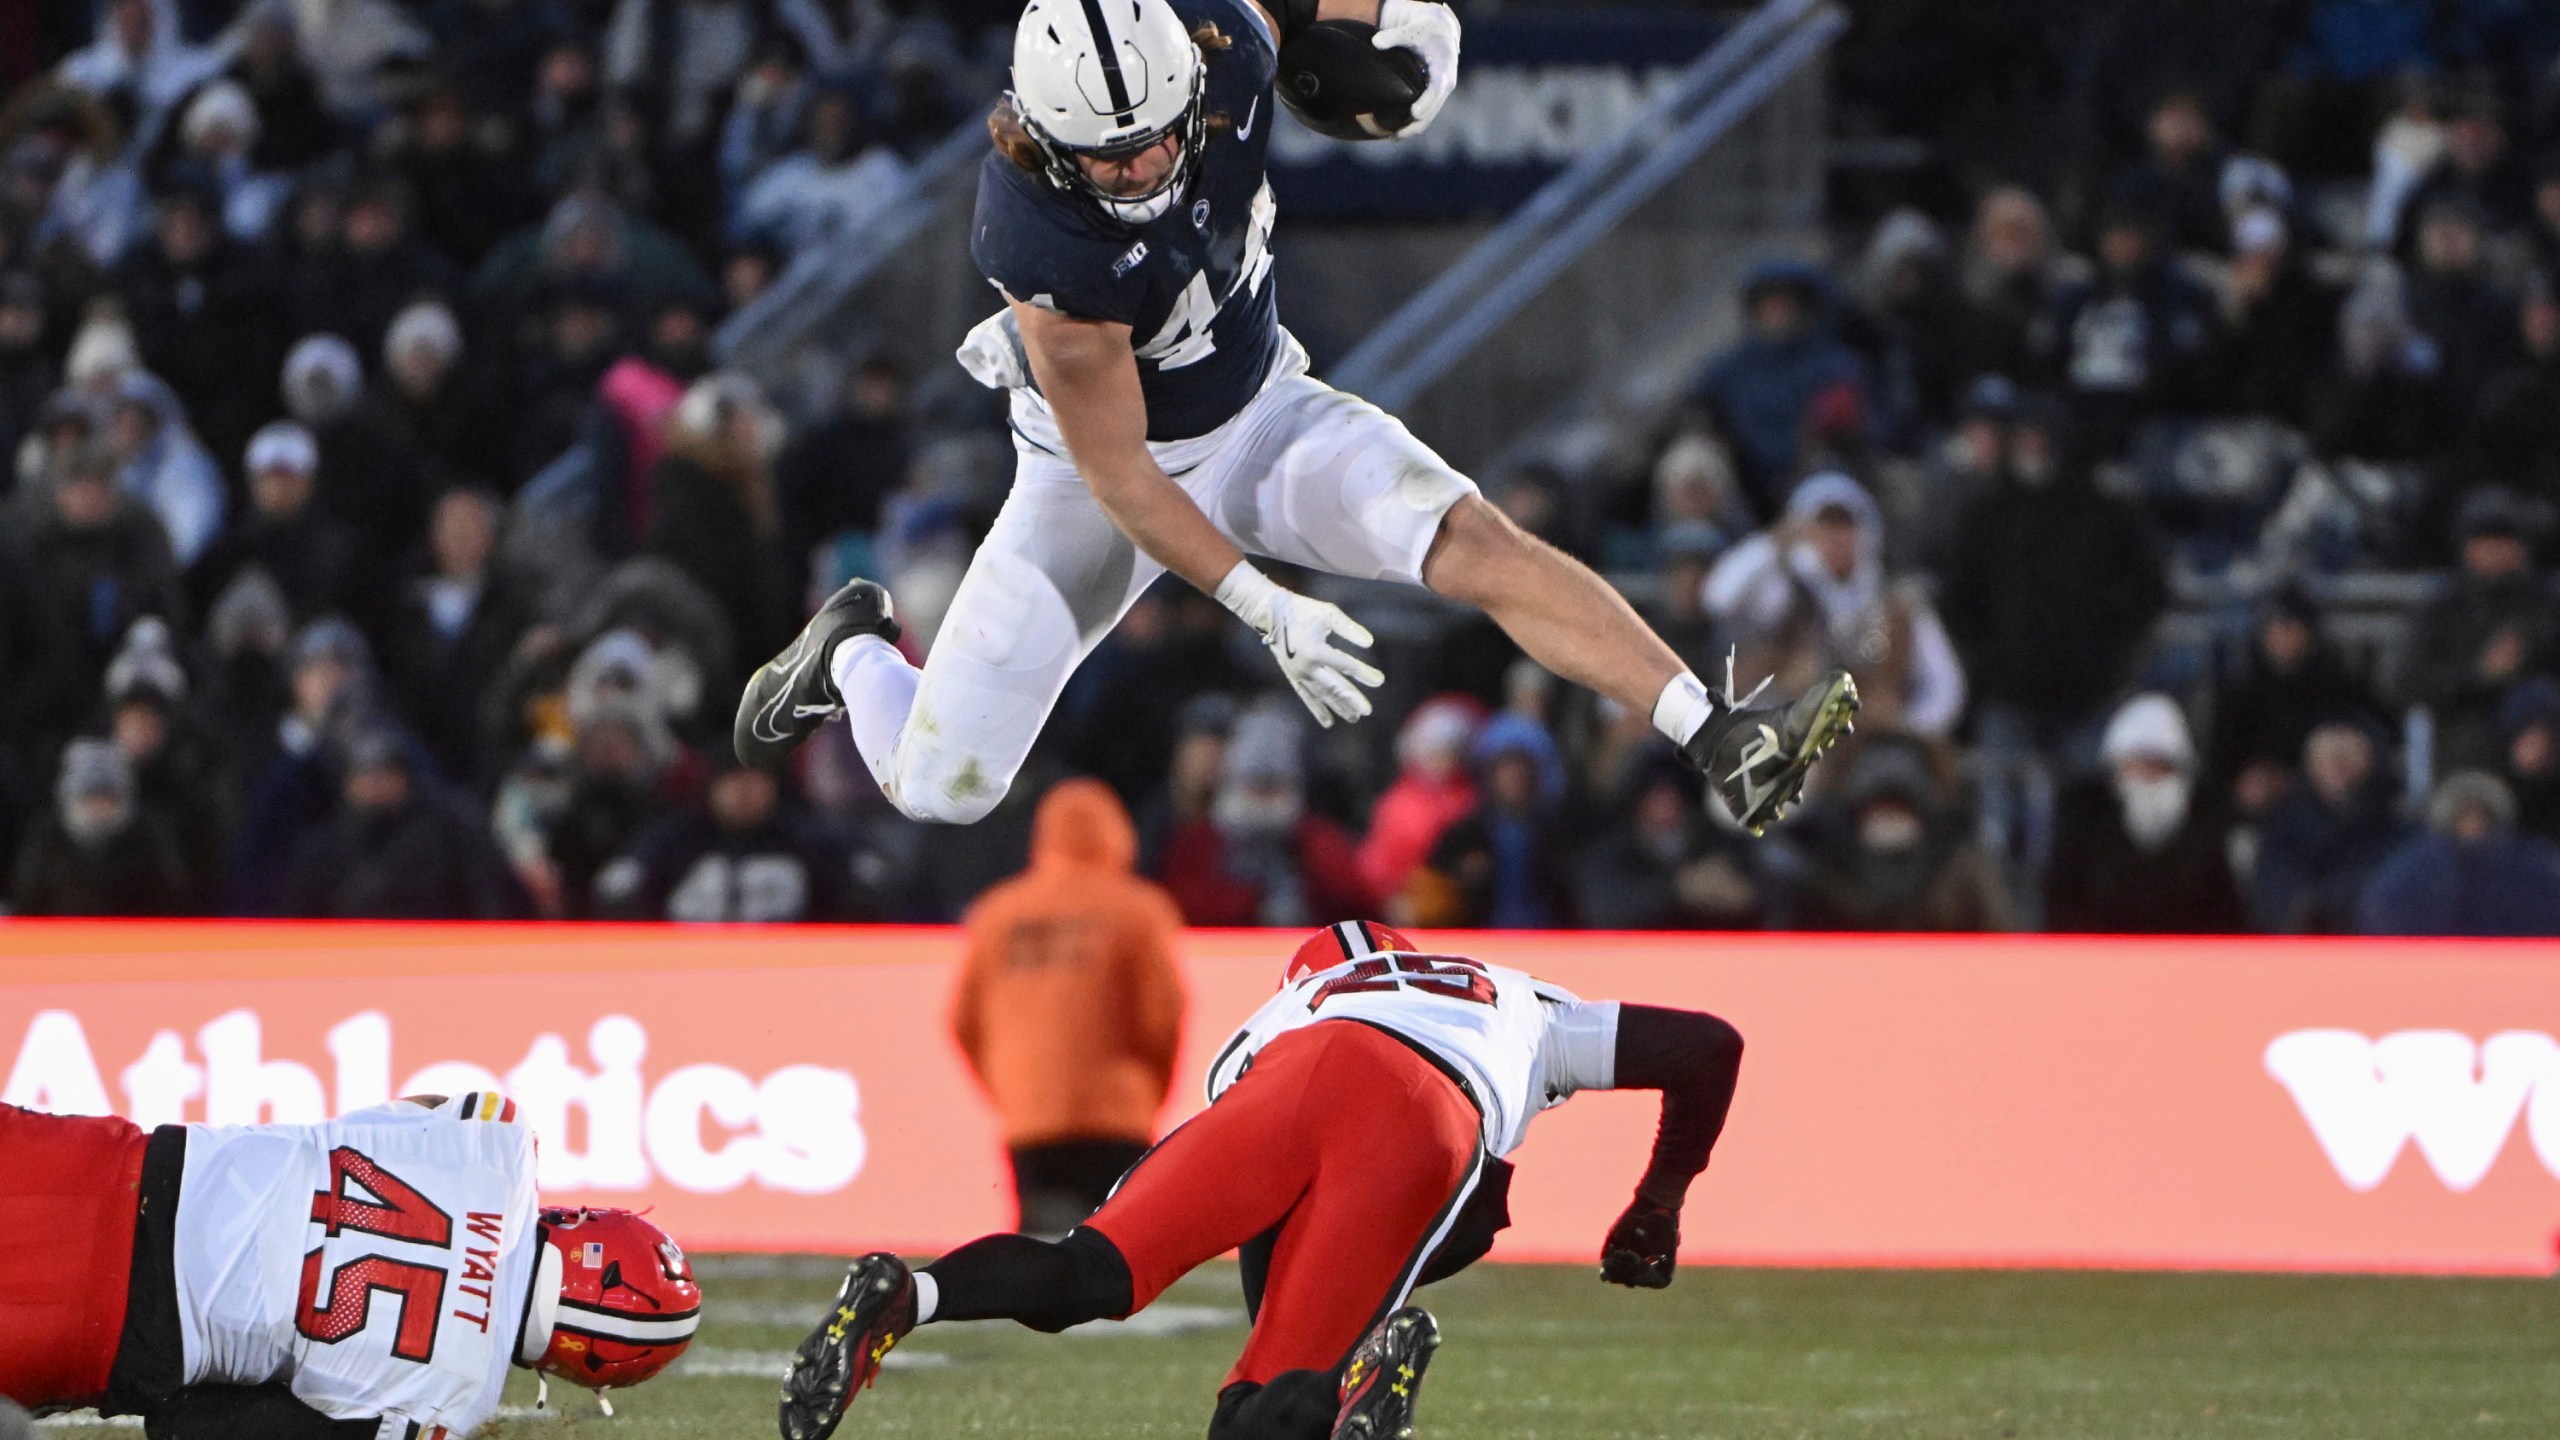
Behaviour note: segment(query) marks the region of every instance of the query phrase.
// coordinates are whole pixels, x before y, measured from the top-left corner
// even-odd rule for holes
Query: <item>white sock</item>
[[[917,1272],[912,1277],[916,1290],[916,1324],[921,1325],[932,1320],[938,1307],[938,1282],[930,1273]]]
[[[1712,704],[1706,687],[1691,671],[1683,670],[1665,686],[1653,707],[1652,721],[1656,729],[1677,744],[1685,744],[1712,714]]]
[[[898,742],[913,705],[921,674],[893,645],[876,635],[863,633],[839,642],[829,659],[830,674],[843,701],[851,731],[874,780],[885,788],[893,769]]]

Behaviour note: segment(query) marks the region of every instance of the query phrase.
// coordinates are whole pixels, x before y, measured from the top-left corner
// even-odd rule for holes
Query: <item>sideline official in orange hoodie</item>
[[[1154,1138],[1154,1122],[1169,1090],[1185,1002],[1172,957],[1180,913],[1164,889],[1133,874],[1137,838],[1130,817],[1112,792],[1098,781],[1073,778],[1051,789],[1036,811],[1029,870],[990,889],[964,917],[970,948],[954,1016],[955,1035],[1002,1116],[1015,1174],[1022,1232],[1056,1237],[1087,1218]]]

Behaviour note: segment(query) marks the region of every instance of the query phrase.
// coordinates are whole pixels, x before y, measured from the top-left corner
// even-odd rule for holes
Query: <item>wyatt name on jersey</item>
[[[1210,432],[1240,411],[1263,386],[1282,347],[1268,244],[1276,210],[1263,167],[1277,107],[1272,91],[1278,53],[1264,17],[1248,0],[1170,0],[1172,10],[1199,35],[1214,26],[1218,38],[1203,44],[1206,73],[1203,103],[1210,117],[1197,177],[1180,202],[1152,222],[1121,224],[994,151],[982,163],[971,250],[982,275],[1012,299],[1083,319],[1130,325],[1152,442],[1186,439]]]

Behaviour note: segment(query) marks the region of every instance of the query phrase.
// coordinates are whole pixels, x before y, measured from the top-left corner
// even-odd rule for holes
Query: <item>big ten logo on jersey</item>
[[[120,1114],[146,1127],[194,1120],[213,1124],[314,1123],[410,1095],[505,1094],[540,1140],[538,1183],[544,1191],[629,1192],[662,1183],[697,1194],[722,1194],[752,1184],[777,1193],[828,1194],[842,1190],[862,1172],[867,1153],[856,1078],[844,1070],[809,1064],[782,1065],[758,1077],[727,1065],[696,1063],[651,1075],[648,1031],[629,1015],[605,1015],[587,1028],[583,1057],[558,1033],[537,1034],[516,1064],[502,1072],[465,1059],[439,1059],[412,1070],[395,1086],[393,1024],[380,1010],[353,1014],[325,1032],[326,1065],[316,1056],[269,1056],[259,1013],[244,1008],[220,1015],[185,1036],[170,1028],[155,1032],[137,1056],[108,1058],[104,1069],[77,1012],[58,1008],[33,1015],[0,1091],[0,1101],[61,1114]],[[121,1104],[109,1095],[112,1072]]]
[[[295,1316],[297,1332],[317,1343],[335,1345],[365,1331],[375,1318],[374,1295],[391,1297],[389,1352],[393,1359],[431,1364],[448,1285],[459,1301],[448,1314],[488,1334],[504,1234],[503,1213],[466,1211],[465,1244],[459,1243],[453,1217],[410,1183],[351,1146],[339,1146],[330,1155],[330,1188],[313,1194],[310,1217],[326,1242],[359,1235],[363,1240],[340,1248],[365,1252],[331,1267],[328,1245],[316,1246],[305,1255]]]
[[[1153,362],[1161,370],[1172,370],[1195,364],[1216,352],[1212,329],[1224,306],[1239,295],[1257,296],[1268,275],[1273,260],[1267,244],[1276,218],[1276,203],[1267,180],[1255,194],[1250,209],[1240,261],[1227,288],[1220,294],[1213,289],[1213,266],[1205,266],[1194,273],[1158,332],[1136,350],[1137,357]]]
[[[1310,1011],[1341,995],[1405,992],[1490,1006],[1499,1003],[1498,990],[1483,963],[1461,956],[1395,952],[1350,965],[1315,989],[1307,1004]]]

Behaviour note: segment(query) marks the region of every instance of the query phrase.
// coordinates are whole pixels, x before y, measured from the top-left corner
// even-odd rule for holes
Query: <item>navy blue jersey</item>
[[[1275,212],[1263,166],[1276,103],[1271,91],[1277,52],[1250,0],[1169,0],[1175,12],[1191,28],[1213,22],[1233,43],[1206,53],[1205,107],[1231,123],[1209,127],[1198,173],[1172,209],[1154,221],[1132,226],[1111,219],[1094,205],[991,153],[982,164],[971,251],[982,273],[1010,297],[1076,317],[1130,325],[1152,442],[1205,435],[1238,413],[1259,392],[1281,348],[1268,241]]]

